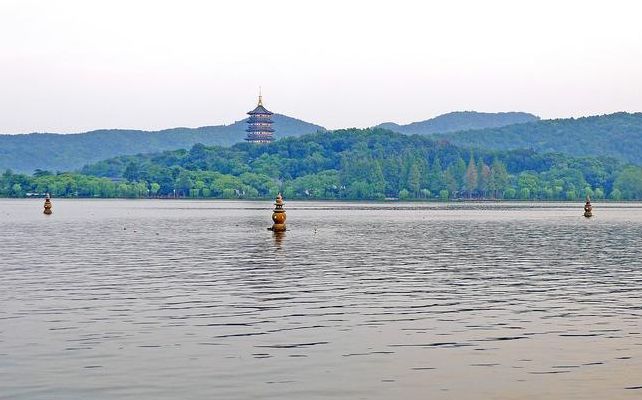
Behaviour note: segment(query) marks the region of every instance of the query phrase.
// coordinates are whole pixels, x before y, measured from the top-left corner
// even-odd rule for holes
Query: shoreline
[[[442,205],[455,204],[519,204],[523,205],[528,204],[584,204],[584,200],[547,200],[535,199],[531,200],[509,199],[476,199],[454,200],[443,201],[441,200],[412,199],[404,200],[369,200],[365,199],[361,200],[347,199],[314,199],[294,198],[292,199],[283,199],[287,202],[306,203],[335,203],[378,204],[444,204]],[[273,203],[274,198],[234,199],[212,198],[184,198],[186,197],[174,198],[159,197],[149,198],[105,197],[52,197],[52,200],[57,201],[82,200],[83,201],[133,201],[137,202],[152,201],[205,202],[224,202]],[[619,200],[603,199],[597,200],[593,199],[592,204],[621,204],[625,205],[634,204],[638,204],[642,205],[642,200]],[[0,201],[15,200],[21,200],[40,201],[44,200],[44,196],[33,197],[0,197]]]

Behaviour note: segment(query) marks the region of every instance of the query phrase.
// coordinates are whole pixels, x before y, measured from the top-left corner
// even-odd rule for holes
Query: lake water
[[[44,216],[40,200],[0,200],[0,399],[572,399],[642,399],[642,204],[594,204],[594,219],[582,218],[582,204],[491,204],[343,203],[286,201],[289,231],[279,237],[270,232],[271,202],[76,200],[53,199],[54,215]]]

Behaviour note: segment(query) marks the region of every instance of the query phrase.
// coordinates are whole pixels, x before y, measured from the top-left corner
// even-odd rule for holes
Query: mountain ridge
[[[492,113],[472,111],[455,111],[422,121],[418,121],[403,125],[392,122],[387,122],[374,126],[377,128],[387,129],[404,134],[413,134],[428,135],[438,133],[444,133],[476,129],[492,128],[522,123],[540,121],[539,117],[530,113],[520,112],[502,112]]]
[[[18,172],[31,173],[35,170],[69,171],[78,169],[88,164],[112,157],[142,153],[151,153],[182,148],[188,148],[195,144],[228,146],[244,141],[247,118],[228,125],[218,125],[193,128],[179,127],[155,131],[127,129],[101,129],[85,132],[65,134],[57,133],[34,133],[11,135],[0,135],[0,170],[11,169]],[[441,115],[424,121],[419,121],[410,125],[414,126],[430,124],[447,128],[443,132],[468,128],[482,128],[488,126],[488,121],[499,119],[507,123],[516,121],[514,114],[533,116],[526,113],[495,113],[455,112]],[[275,138],[303,135],[320,131],[326,131],[325,127],[281,114],[274,114]]]
[[[465,147],[503,150],[518,149],[532,149],[543,153],[554,152],[577,156],[606,156],[637,164],[642,166],[642,113],[628,113],[624,112],[586,117],[543,120],[529,113],[498,113],[454,112],[431,119],[405,125],[386,123],[377,126],[399,132],[404,126],[409,127],[404,134],[413,134],[412,130],[419,130],[421,135],[427,135]],[[243,141],[245,134],[245,119],[229,125],[210,126],[195,128],[174,128],[157,131],[147,131],[116,129],[106,129],[74,134],[37,133],[17,135],[0,135],[0,170],[11,169],[18,172],[31,173],[35,170],[65,171],[78,170],[85,165],[118,156],[160,152],[190,147],[198,143],[210,146],[229,146]],[[325,127],[275,113],[276,138],[302,135],[326,131]],[[438,133],[434,132],[436,120],[447,121],[447,126],[442,124],[440,129],[450,129],[463,124],[452,124],[454,120],[480,117],[487,123],[496,123],[498,118],[513,124],[492,128],[472,129]],[[518,122],[526,118],[531,122]]]
[[[131,130],[127,129],[102,129],[86,132],[69,134],[51,133],[35,133],[12,135],[0,135],[0,170],[8,169],[30,173],[37,169],[66,171],[78,169],[89,163],[121,155],[156,152],[189,147],[197,143],[227,146],[240,142],[245,136],[246,118],[229,125],[219,125],[194,128],[172,128],[156,131]],[[298,136],[319,131],[325,131],[324,127],[280,114],[274,114],[273,118],[278,129],[276,137]]]

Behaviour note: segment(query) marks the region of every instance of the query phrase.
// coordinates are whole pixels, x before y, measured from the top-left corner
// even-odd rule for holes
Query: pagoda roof
[[[272,115],[273,113],[268,110],[261,104],[259,104],[254,110],[250,111],[247,113],[248,115],[263,114]]]
[[[274,122],[273,121],[270,117],[270,115],[260,116],[260,114],[254,114],[249,117],[248,117],[246,121],[247,123],[258,124],[271,124]]]
[[[246,130],[246,132],[274,132],[274,129],[270,127],[265,127],[249,126]]]
[[[274,138],[272,134],[264,134],[248,133],[248,134],[245,139],[246,141],[260,143],[273,142]]]

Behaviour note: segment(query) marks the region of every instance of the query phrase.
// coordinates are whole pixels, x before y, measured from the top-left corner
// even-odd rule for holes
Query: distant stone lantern
[[[282,232],[286,231],[286,227],[285,223],[286,219],[286,213],[283,208],[284,202],[281,194],[279,193],[275,201],[275,207],[273,211],[272,218],[274,223],[272,227],[267,229],[277,232]]]
[[[52,213],[52,204],[49,193],[48,195],[47,193],[45,200],[43,213],[47,215],[53,214]]]
[[[588,218],[592,217],[592,207],[590,199],[590,198],[587,194],[586,201],[584,208],[584,215],[587,219]]]

